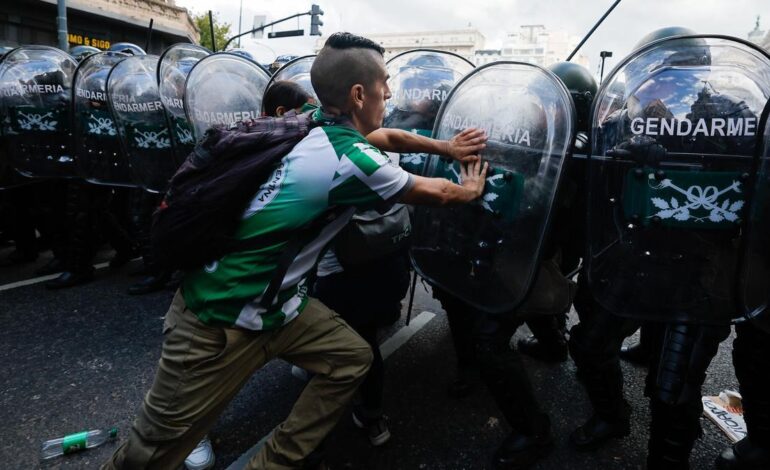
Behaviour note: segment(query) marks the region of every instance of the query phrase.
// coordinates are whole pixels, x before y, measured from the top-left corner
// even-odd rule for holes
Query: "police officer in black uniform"
[[[696,269],[702,269],[703,264],[724,262],[724,272],[730,271],[730,239],[736,234],[734,225],[727,230],[680,232],[681,244],[672,239],[662,241],[667,250],[652,254],[650,260],[634,259],[641,268],[648,269],[656,279],[646,280],[642,287],[632,281],[647,272],[624,272],[624,260],[612,258],[611,253],[625,254],[629,241],[611,244],[593,272],[597,286],[589,291],[585,274],[581,274],[575,306],[581,322],[571,330],[569,347],[593,407],[593,415],[571,435],[571,441],[580,450],[595,449],[611,438],[629,435],[630,408],[623,396],[623,379],[617,355],[623,340],[641,325],[638,319],[619,316],[596,300],[597,292],[613,292],[616,300],[630,289],[660,287],[661,277],[685,268],[672,253],[678,253],[684,259],[700,263]],[[650,469],[687,469],[690,451],[701,432],[699,421],[702,413],[701,392],[707,369],[721,342],[730,334],[729,319],[733,313],[727,302],[719,303],[730,295],[715,292],[711,311],[722,316],[711,321],[659,321],[647,323],[651,349],[654,353],[649,365],[645,393],[650,399],[651,420],[647,464]],[[681,75],[684,85],[668,77],[664,79],[652,78],[645,84],[647,90],[658,88],[651,96],[678,98],[679,91],[689,93],[694,89],[700,88],[685,118],[694,123],[717,116],[737,118],[755,118],[744,103],[710,89],[707,80],[701,83],[696,73],[690,76]],[[710,154],[743,154],[749,142],[740,136],[721,139],[693,139],[675,135],[659,138],[653,143],[645,136],[635,136],[628,144],[632,158],[645,160],[652,167],[669,150]],[[710,58],[707,47],[683,47],[681,52],[667,56],[668,65],[709,66]],[[643,116],[670,119],[674,116],[662,99],[651,99],[646,108],[632,111]],[[631,110],[624,110],[611,116],[604,124],[602,131],[608,136],[621,132]],[[666,28],[650,34],[642,40],[642,45],[657,39],[693,33],[682,28]],[[629,240],[640,230],[643,236],[653,237],[666,231],[654,228],[649,231],[631,227],[628,231]],[[701,285],[693,283],[693,299],[699,297]],[[614,283],[601,285],[603,277],[614,278]],[[630,90],[634,97],[646,92],[640,89]],[[633,81],[635,74],[628,70],[627,79]],[[654,297],[656,292],[650,291],[643,296]],[[602,208],[591,207],[597,214]],[[697,45],[697,39],[688,44]]]

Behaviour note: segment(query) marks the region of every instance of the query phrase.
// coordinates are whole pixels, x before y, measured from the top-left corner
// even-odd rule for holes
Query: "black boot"
[[[695,442],[702,432],[700,426],[700,416],[702,412],[702,406],[700,400],[681,404],[669,405],[655,398],[651,398],[650,403],[651,414],[650,433],[648,446],[647,469],[666,470],[689,470],[689,457]]]
[[[582,451],[594,450],[602,446],[604,443],[613,438],[622,438],[630,434],[630,420],[626,417],[620,417],[613,420],[606,419],[594,414],[585,424],[577,428],[570,436],[570,440],[577,450]]]
[[[92,281],[94,277],[94,272],[93,268],[77,271],[78,272],[68,271],[62,272],[57,278],[50,280],[45,283],[45,287],[48,289],[53,290],[71,287]]]
[[[758,446],[754,444],[750,441],[750,437],[746,437],[735,444],[731,447],[724,450],[716,461],[716,467],[721,470],[763,470],[770,469],[770,449]]]
[[[503,442],[493,455],[493,468],[497,469],[516,470],[529,468],[538,460],[547,455],[552,447],[553,443],[550,433],[550,422],[547,416],[541,415],[535,428],[532,432],[525,434],[514,430]]]
[[[652,342],[651,336],[652,332],[652,326],[645,324],[639,328],[639,341],[631,346],[622,346],[619,354],[620,358],[636,365],[643,366],[648,366],[652,353],[650,342]]]
[[[139,282],[131,286],[127,289],[127,293],[131,295],[141,295],[158,291],[164,289],[171,276],[166,273],[162,273],[157,275],[151,275],[146,277]]]
[[[623,346],[620,351],[619,355],[621,359],[636,365],[645,366],[648,364],[650,357],[650,352],[640,341],[630,346]]]
[[[567,360],[568,354],[568,349],[565,326],[566,322],[566,317],[563,313],[558,315],[536,316],[528,319],[526,323],[533,335],[517,342],[517,348],[521,353],[545,362],[563,362]]]
[[[527,337],[517,342],[517,348],[519,352],[533,358],[545,362],[556,363],[566,361],[568,357],[568,349],[566,341],[562,337],[561,341],[542,341],[533,335]]]

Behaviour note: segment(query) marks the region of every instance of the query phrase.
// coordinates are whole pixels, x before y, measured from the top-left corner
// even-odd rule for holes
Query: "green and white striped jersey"
[[[319,109],[312,117],[322,125],[315,128],[283,158],[270,177],[259,189],[243,216],[235,236],[242,239],[277,231],[286,232],[286,240],[258,249],[228,254],[218,261],[185,275],[181,288],[187,305],[204,323],[231,325],[253,330],[268,330],[280,327],[300,315],[307,302],[306,278],[323,249],[345,225],[357,208],[368,207],[394,199],[410,187],[412,180],[410,175],[391,163],[383,153],[369,144],[363,135],[353,128],[328,117]],[[322,215],[332,206],[351,206],[348,210],[321,229],[316,237],[303,247],[289,268],[272,308],[266,310],[258,304],[271,279],[279,258],[293,231]]]

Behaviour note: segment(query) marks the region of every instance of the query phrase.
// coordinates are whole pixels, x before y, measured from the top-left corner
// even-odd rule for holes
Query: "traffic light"
[[[310,36],[314,35],[321,36],[321,32],[319,28],[323,23],[320,18],[324,13],[317,4],[313,4],[311,7],[311,25]]]

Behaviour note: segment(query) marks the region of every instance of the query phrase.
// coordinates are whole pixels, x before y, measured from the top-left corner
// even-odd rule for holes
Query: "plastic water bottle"
[[[85,431],[46,441],[42,445],[42,459],[47,459],[62,455],[71,453],[90,448],[99,446],[110,440],[114,439],[117,435],[117,427],[105,430],[100,429],[96,430]]]

